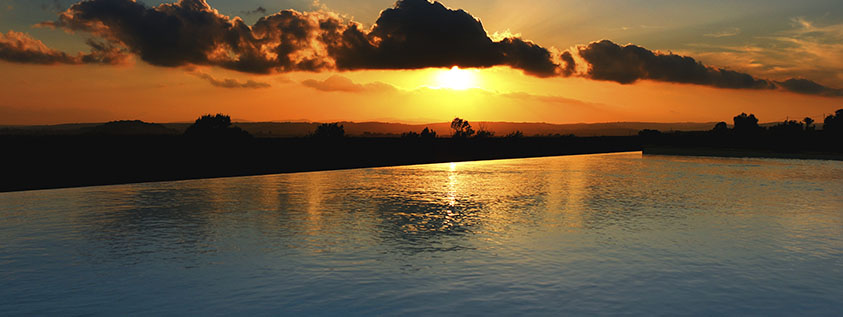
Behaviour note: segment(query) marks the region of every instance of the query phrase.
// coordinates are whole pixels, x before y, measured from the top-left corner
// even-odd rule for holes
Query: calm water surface
[[[687,158],[624,153],[431,165],[112,186],[0,194],[0,315],[276,315],[281,314],[334,315],[476,315],[499,314],[516,315],[675,314],[843,315],[843,162],[758,159]]]

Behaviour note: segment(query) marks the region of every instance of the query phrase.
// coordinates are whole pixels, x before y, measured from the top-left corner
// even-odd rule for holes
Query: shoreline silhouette
[[[160,125],[136,121],[116,121],[97,126],[85,127],[83,133],[59,135],[53,134],[0,134],[0,144],[5,149],[4,181],[0,186],[0,192],[226,177],[453,162],[636,151],[646,154],[843,160],[841,129],[843,109],[825,119],[822,131],[816,128],[812,119],[806,118],[802,122],[788,121],[768,127],[761,126],[753,115],[742,114],[735,117],[731,127],[724,122],[717,123],[710,131],[683,131],[663,132],[647,128],[632,136],[584,136],[566,135],[526,136],[518,130],[499,136],[482,125],[476,128],[467,120],[456,118],[451,122],[451,131],[439,131],[426,127],[420,131],[408,131],[397,137],[363,136],[347,136],[343,123],[324,123],[317,126],[310,135],[302,137],[256,137],[232,123],[230,117],[222,114],[201,116],[182,133]]]

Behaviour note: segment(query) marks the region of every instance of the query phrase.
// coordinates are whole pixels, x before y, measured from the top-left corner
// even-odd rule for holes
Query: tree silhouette
[[[407,139],[414,139],[431,140],[436,138],[436,132],[426,127],[425,129],[420,132],[422,133],[417,133],[412,131],[408,132],[402,134],[401,137]]]
[[[426,127],[421,133],[420,136],[423,139],[435,139],[436,137],[436,132]]]
[[[800,135],[804,131],[803,124],[797,121],[793,120],[788,120],[774,126],[770,127],[770,132],[774,135],[778,137],[790,137]]]
[[[805,126],[805,130],[808,131],[813,131],[815,130],[815,126],[813,125],[815,121],[811,118],[809,117],[805,117],[803,120],[803,122]]]
[[[420,135],[418,133],[411,131],[410,132],[402,133],[401,138],[408,139],[418,139]]]
[[[733,118],[734,122],[734,131],[741,133],[748,133],[757,132],[760,128],[758,124],[758,119],[752,114],[741,113],[741,114]]]
[[[839,109],[833,114],[826,117],[824,121],[823,130],[828,133],[833,134],[843,134],[843,109]]]
[[[319,125],[312,135],[314,137],[319,138],[332,139],[343,138],[345,135],[344,126],[337,123],[326,123]]]
[[[457,117],[451,122],[451,127],[454,131],[452,138],[466,138],[470,137],[475,134],[475,132],[468,121],[462,119]]]
[[[721,134],[728,132],[728,126],[726,122],[721,121],[716,124],[712,130],[712,132],[716,133]]]
[[[229,116],[218,113],[215,115],[208,114],[200,117],[185,131],[185,135],[190,137],[213,138],[248,138],[252,136],[247,132],[238,127],[233,126]]]

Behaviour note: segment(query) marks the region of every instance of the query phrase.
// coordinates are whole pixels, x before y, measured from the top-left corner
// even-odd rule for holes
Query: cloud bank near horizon
[[[457,66],[468,68],[507,66],[536,77],[575,76],[596,80],[630,84],[643,80],[700,85],[720,88],[766,90],[778,89],[803,94],[836,97],[843,96],[843,89],[830,88],[805,78],[792,78],[780,82],[756,77],[746,73],[705,65],[691,57],[649,50],[633,44],[621,45],[605,40],[577,46],[561,52],[518,37],[490,38],[480,20],[463,10],[446,8],[442,3],[425,0],[398,0],[393,7],[383,11],[371,29],[365,31],[360,23],[346,20],[336,13],[325,11],[303,12],[284,10],[261,18],[249,27],[238,17],[232,18],[221,14],[204,0],[181,0],[152,7],[130,0],[89,0],[78,2],[59,14],[57,19],[39,25],[90,34],[96,38],[88,41],[91,52],[72,55],[52,49],[25,34],[12,31],[5,35],[0,34],[0,59],[16,63],[45,64],[120,64],[131,55],[155,66],[174,67],[195,65],[220,67],[246,73],[265,74],[299,71],[344,71],[374,69],[414,69]]]

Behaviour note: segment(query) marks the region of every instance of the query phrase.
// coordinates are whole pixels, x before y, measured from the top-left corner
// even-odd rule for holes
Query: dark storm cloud
[[[533,43],[516,38],[509,38],[496,42],[489,38],[480,21],[463,10],[452,10],[437,2],[429,2],[425,0],[399,0],[394,7],[383,11],[370,32],[366,33],[353,26],[346,29],[337,37],[331,39],[331,51],[339,69],[413,69],[431,67],[489,67],[499,65],[507,65],[537,76],[550,76],[555,74],[557,66],[553,61],[548,50]]]
[[[91,52],[86,54],[81,53],[76,55],[72,55],[49,48],[40,41],[32,38],[26,34],[18,32],[10,31],[5,34],[0,33],[0,60],[18,63],[50,65],[51,64],[116,64],[122,62],[126,57],[121,50],[109,44],[94,40],[90,40],[86,43],[91,47]]]
[[[757,78],[748,74],[705,65],[691,57],[678,55],[670,53],[666,54],[654,52],[645,48],[630,44],[622,46],[607,40],[603,40],[578,47],[577,53],[589,66],[588,71],[580,76],[598,80],[613,81],[623,84],[630,84],[640,80],[648,80],[709,86],[720,88],[743,89],[780,89],[794,93],[835,97],[843,96],[843,90],[830,88],[806,79],[790,79],[780,82]],[[569,57],[563,55],[562,59],[567,61]],[[567,68],[561,72],[565,74],[569,72]]]
[[[639,46],[630,44],[621,46],[607,40],[603,40],[578,48],[578,53],[590,66],[585,76],[591,79],[613,81],[623,84],[629,84],[641,80],[647,80],[704,85],[722,88],[751,89],[772,89],[776,86],[771,82],[738,72],[710,67],[706,66],[690,57],[671,54],[659,54]]]
[[[843,96],[843,89],[836,89],[827,87],[810,80],[793,78],[782,82],[778,82],[779,86],[786,90],[797,93],[819,95],[833,97],[838,97]]]
[[[556,75],[558,66],[552,60],[550,51],[532,42],[523,40],[518,38],[506,38],[499,42],[495,43],[502,55],[502,64],[518,69],[523,69],[526,73],[541,77],[547,77]]]
[[[100,36],[109,41],[124,46],[150,64],[170,67],[190,64],[203,65],[221,64],[234,68],[241,64],[232,63],[229,53],[251,53],[252,45],[251,31],[240,19],[231,19],[221,15],[210,7],[204,0],[183,0],[170,4],[163,4],[150,9],[141,3],[129,0],[90,0],[76,3],[60,15],[58,20],[44,25],[59,27],[75,31],[85,31]],[[251,65],[255,62],[241,61],[245,65]],[[247,54],[244,59],[254,58]]]
[[[343,21],[335,14],[323,12],[302,13],[286,10],[261,18],[251,28],[240,19],[221,15],[203,0],[184,0],[152,7],[130,0],[90,0],[74,4],[56,20],[42,25],[92,33],[126,48],[150,64],[169,67],[185,65],[215,65],[246,72],[259,73],[294,71],[318,71],[328,69],[354,70],[359,69],[411,69],[431,67],[485,67],[507,65],[537,76],[553,76],[557,67],[548,50],[531,42],[516,38],[509,38],[496,42],[490,39],[479,20],[462,10],[451,10],[439,3],[425,0],[399,0],[393,8],[383,11],[371,31],[363,31],[357,23]]]

